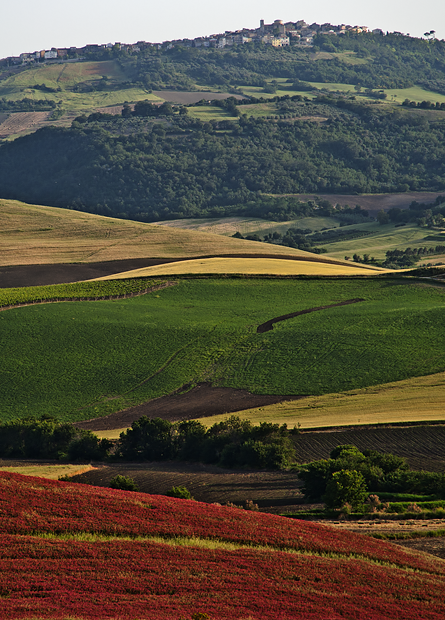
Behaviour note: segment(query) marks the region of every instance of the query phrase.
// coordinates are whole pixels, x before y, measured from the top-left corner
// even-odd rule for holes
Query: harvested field
[[[75,464],[63,463],[51,461],[47,462],[37,461],[13,461],[0,459],[0,471],[15,473],[19,473],[23,475],[34,476],[56,480],[61,476],[67,475],[72,476],[81,474],[94,468],[89,464]]]
[[[248,391],[229,388],[213,387],[205,383],[201,383],[189,391],[183,394],[179,393],[161,397],[131,408],[117,412],[108,416],[87,421],[76,423],[78,427],[94,431],[100,430],[102,431],[125,428],[131,426],[132,422],[143,416],[151,418],[159,417],[171,421],[176,421],[215,415],[237,412],[255,403],[257,407],[263,406],[292,398],[291,396],[261,395],[252,394]]]
[[[243,99],[244,97],[240,95],[234,95],[229,93],[225,93],[208,91],[173,91],[163,90],[161,91],[153,91],[154,95],[159,98],[172,103],[187,105],[197,103],[203,99],[210,100],[223,100],[233,96],[237,99]]]
[[[49,118],[51,114],[50,110],[42,112],[18,112],[9,114],[8,118],[0,124],[0,139],[4,139],[11,135],[21,135],[30,131],[34,131],[43,126]]]
[[[445,420],[445,372],[356,390],[317,396],[304,397],[297,401],[279,403],[256,409],[252,408],[238,413],[240,417],[258,423],[262,422],[285,423],[290,427],[298,424],[304,429],[323,427],[379,424],[386,423]],[[209,425],[222,420],[226,416],[217,416],[200,420],[205,424]]]
[[[264,256],[265,247],[263,243],[229,238],[204,232],[186,231],[172,228],[93,215],[60,208],[24,204],[18,201],[0,200],[0,230],[2,250],[0,257],[0,266],[76,263],[92,263],[134,259],[177,259],[204,256],[227,255]],[[314,260],[314,254],[290,248],[270,245],[267,249],[268,256],[305,257]]]
[[[305,257],[301,260],[288,259],[284,257],[278,259],[259,255],[246,258],[238,257],[225,257],[221,256],[209,258],[202,257],[191,260],[184,260],[180,262],[139,269],[114,276],[106,276],[102,279],[137,277],[166,276],[185,274],[235,274],[284,275],[370,275],[388,272],[380,268],[360,265],[315,257],[311,258]]]

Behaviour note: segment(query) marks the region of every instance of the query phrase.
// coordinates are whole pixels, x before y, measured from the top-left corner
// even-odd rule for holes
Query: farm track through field
[[[325,306],[317,307],[312,308],[280,316],[270,320],[258,326],[257,333],[264,333],[272,330],[275,323],[283,321],[302,315],[322,310],[324,310],[336,307],[344,306],[361,302],[366,300],[360,298],[349,300]]]
[[[52,299],[38,300],[16,304],[0,307],[0,311],[35,305],[54,303],[65,302],[94,301],[105,301],[126,299],[143,295],[176,285],[176,282],[168,282],[150,287],[141,291],[119,295],[98,296],[92,297],[57,297]]]

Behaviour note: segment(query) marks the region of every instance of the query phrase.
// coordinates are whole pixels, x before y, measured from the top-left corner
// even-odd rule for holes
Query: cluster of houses
[[[277,47],[293,45],[312,46],[314,35],[319,34],[338,36],[349,32],[358,33],[370,31],[366,26],[354,26],[342,24],[335,26],[329,23],[321,24],[313,23],[308,25],[303,19],[296,22],[285,22],[276,19],[272,24],[266,24],[261,19],[259,28],[253,29],[245,29],[191,39],[184,39],[154,43],[140,41],[135,44],[110,43],[102,45],[89,45],[79,48],[75,47],[65,48],[54,48],[22,54],[16,57],[10,57],[0,60],[0,66],[22,65],[27,63],[47,61],[64,60],[71,58],[78,58],[90,53],[108,49],[114,49],[135,53],[152,46],[160,49],[171,49],[178,46],[201,48],[216,48],[220,49],[230,46],[240,45],[254,41]],[[382,30],[376,29],[371,32],[377,34],[384,34]]]
[[[312,46],[314,36],[318,34],[324,34],[336,36],[351,32],[359,33],[370,31],[366,26],[334,25],[327,23],[321,25],[316,23],[308,24],[303,20],[295,22],[285,22],[276,19],[272,24],[266,24],[261,19],[259,28],[253,29],[244,29],[234,32],[229,32],[204,38],[197,38],[188,43],[195,47],[210,47],[223,48],[227,46],[238,45],[254,41],[277,47],[293,45]],[[376,29],[372,33],[384,34],[382,30]],[[186,41],[180,42],[174,41],[170,44],[180,43],[184,45]]]

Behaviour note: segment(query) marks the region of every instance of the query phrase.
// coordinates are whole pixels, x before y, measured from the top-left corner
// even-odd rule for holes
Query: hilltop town
[[[296,22],[285,22],[278,20],[266,25],[262,19],[258,28],[254,29],[244,29],[190,39],[169,40],[159,43],[140,41],[134,44],[126,44],[119,42],[103,44],[91,44],[83,47],[55,48],[22,53],[18,56],[12,56],[0,60],[0,66],[26,65],[30,63],[59,60],[80,59],[83,55],[107,50],[114,51],[120,50],[129,53],[135,53],[154,46],[158,49],[172,49],[179,46],[190,48],[222,48],[254,42],[279,47],[294,45],[311,47],[313,43],[314,35],[321,34],[335,36],[341,36],[348,32],[358,33],[370,31],[367,26],[333,25],[329,23],[319,24],[315,23],[307,24],[303,19]],[[380,28],[371,31],[375,34],[385,34]]]

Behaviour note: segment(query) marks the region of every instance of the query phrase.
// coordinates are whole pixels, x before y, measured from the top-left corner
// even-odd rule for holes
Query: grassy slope
[[[436,239],[430,240],[425,238],[429,236],[442,234],[438,231],[432,231],[427,229],[423,229],[414,224],[408,224],[402,227],[397,227],[393,224],[381,225],[375,222],[369,224],[353,225],[343,229],[346,233],[349,229],[368,231],[372,233],[371,235],[364,237],[347,241],[341,241],[324,245],[321,242],[319,245],[326,248],[330,257],[335,258],[342,258],[346,255],[352,256],[353,252],[362,255],[366,253],[378,259],[383,259],[387,250],[412,248],[417,247],[435,247],[436,245],[445,243],[445,234],[443,234],[443,242]],[[431,262],[429,256],[427,262]]]
[[[400,104],[406,99],[417,102],[425,101],[445,103],[445,95],[426,90],[417,85],[413,87],[402,89],[383,89],[387,95],[387,99],[381,102],[386,104],[395,103]],[[287,87],[292,83],[282,80],[281,89],[279,84],[275,94],[265,93],[263,87],[241,86],[240,88],[244,94],[269,99],[276,96],[281,96],[288,95],[292,96],[298,94],[312,99],[316,95],[312,92],[291,90]],[[359,101],[373,101],[369,98],[364,96],[358,96],[353,84],[313,82],[308,82],[316,89],[336,92],[349,93],[356,96]]]
[[[85,263],[134,258],[176,258],[225,254],[264,254],[295,256],[314,256],[298,250],[219,236],[203,232],[185,231],[167,227],[93,215],[70,210],[25,204],[17,201],[0,200],[0,237],[2,248],[0,256],[0,266],[13,265],[70,263],[77,262]]]
[[[49,413],[66,420],[90,419],[173,391],[190,382],[209,381],[217,385],[248,389],[254,393],[300,395],[331,393],[445,371],[443,323],[445,289],[402,281],[358,280],[310,281],[246,279],[181,281],[177,286],[133,299],[115,301],[63,303],[21,308],[0,313],[2,339],[1,384],[2,417],[6,419],[17,415]],[[304,315],[276,324],[272,332],[256,334],[257,325],[277,316],[359,297],[365,302]]]
[[[403,619],[409,617],[437,620],[443,617],[444,561],[407,551],[388,543],[310,523],[190,501],[145,494],[124,492],[7,474],[0,475],[0,494],[4,506],[0,540],[1,556],[0,577],[5,615],[16,618],[86,617],[99,620],[104,613],[126,619],[141,617],[148,619],[191,617],[199,610],[215,620],[260,617],[265,620],[292,620],[327,617],[333,620],[350,617]],[[14,567],[14,580],[9,579],[12,563]]]
[[[122,89],[118,86],[127,79],[125,75],[115,61],[105,61],[103,62],[88,62],[47,64],[35,67],[0,81],[0,96],[10,100],[16,100],[26,98],[37,100],[43,99],[57,102],[61,101],[64,109],[81,111],[99,107],[114,105],[128,101],[135,101],[147,99],[160,102],[160,99],[141,88]],[[91,92],[71,92],[77,84],[100,80],[103,76],[107,76],[113,89]],[[50,88],[61,88],[61,92],[49,93],[30,88],[34,85],[43,83]]]
[[[392,249],[405,249],[409,247],[434,247],[442,242],[425,238],[431,235],[437,235],[441,232],[420,228],[414,224],[408,224],[403,227],[397,227],[393,224],[380,225],[377,221],[363,224],[354,224],[342,227],[342,231],[346,233],[350,230],[359,230],[371,233],[370,236],[327,244],[318,241],[317,246],[327,249],[327,255],[321,256],[343,260],[345,255],[351,256],[355,253],[362,255],[366,253],[378,259],[384,259],[386,251]],[[320,218],[310,217],[293,220],[286,222],[275,222],[259,219],[236,217],[218,218],[163,221],[156,223],[163,226],[179,228],[190,230],[199,230],[227,236],[232,235],[237,231],[244,235],[257,233],[260,237],[276,231],[282,234],[289,228],[309,228],[315,232],[319,232],[322,228],[335,228],[339,226],[339,221],[335,218]],[[435,257],[427,257],[424,262],[430,262]]]

